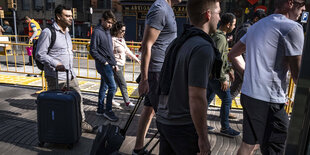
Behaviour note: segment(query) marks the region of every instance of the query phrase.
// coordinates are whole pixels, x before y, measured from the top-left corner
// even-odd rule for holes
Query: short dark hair
[[[110,10],[108,10],[104,12],[102,16],[103,19],[105,20],[112,19],[114,23],[115,21],[116,23],[116,19],[114,13]]]
[[[254,14],[251,19],[252,20],[257,17],[259,20],[265,17],[266,17],[266,15],[265,11],[261,10],[256,10]]]
[[[221,16],[220,25],[221,26],[222,26],[226,25],[230,23],[233,23],[233,20],[237,18],[236,17],[233,13],[225,13]]]
[[[55,18],[57,21],[57,14],[61,15],[63,10],[72,10],[72,8],[68,6],[62,5],[58,5],[55,9],[54,13],[55,11]]]
[[[274,4],[275,8],[281,8],[284,3],[289,1],[287,0],[274,0]]]
[[[290,0],[274,0],[274,5],[276,9],[280,9],[283,8],[284,4],[288,2]],[[295,0],[295,2],[304,3],[305,3],[305,0]]]
[[[187,13],[189,17],[191,23],[194,24],[199,24],[203,18],[205,18],[204,12],[208,10],[209,9],[214,9],[216,5],[216,3],[222,1],[220,0],[188,0],[187,3]]]
[[[111,35],[113,36],[117,36],[118,32],[122,29],[123,26],[124,28],[125,24],[123,22],[119,21],[117,22],[113,25],[113,26],[110,31],[111,31]]]
[[[9,25],[9,22],[6,20],[4,20],[4,25]]]

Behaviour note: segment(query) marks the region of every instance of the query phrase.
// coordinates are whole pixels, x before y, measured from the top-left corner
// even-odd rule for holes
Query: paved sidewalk
[[[0,155],[34,155],[38,154],[49,155],[88,155],[90,151],[93,140],[95,138],[95,134],[91,134],[83,133],[79,142],[70,150],[63,145],[57,144],[45,144],[45,148],[41,148],[37,146],[38,141],[37,130],[36,106],[35,102],[36,96],[34,93],[40,89],[34,88],[10,85],[0,84]],[[220,128],[219,117],[219,108],[213,107],[209,109],[208,124],[215,127],[215,131],[209,134],[212,148],[212,154],[217,155],[235,155],[241,142],[241,136],[234,138],[229,138],[218,134]],[[95,112],[97,100],[97,94],[83,93],[86,117],[86,121],[95,126],[110,123],[109,121],[102,117],[95,116]],[[127,133],[125,142],[123,144],[120,150],[120,154],[130,154],[134,146],[137,125],[138,123],[138,116],[140,118],[141,106],[133,121]],[[122,104],[120,108],[118,108],[113,106],[113,109],[120,118],[120,120],[114,124],[124,126],[130,112]],[[233,113],[237,115],[239,119],[231,120],[231,127],[240,131],[242,131],[242,111],[233,109]],[[157,131],[154,120],[151,123],[150,129],[147,136],[148,140]],[[158,147],[156,147],[153,153],[158,155]],[[120,98],[116,98],[116,101],[121,102]]]
[[[24,86],[28,86],[32,87],[33,86],[38,87],[42,87],[42,78],[40,77],[28,77],[24,75],[20,74],[10,73],[3,74],[5,73],[1,73],[0,76],[0,83],[18,85]],[[98,93],[100,86],[100,82],[99,80],[95,80],[85,79],[80,78],[78,79],[81,90],[81,91],[86,92],[94,93]],[[128,94],[130,98],[138,98],[138,94],[137,89],[138,85],[134,83],[127,83],[127,88]],[[233,108],[242,109],[242,107],[240,103],[240,97],[238,96],[237,95],[236,100],[233,101],[232,106]],[[221,101],[218,96],[216,96],[214,102],[211,103],[212,107],[213,106],[221,107]],[[118,88],[116,93],[115,95],[117,96],[121,96],[122,95],[119,88]]]

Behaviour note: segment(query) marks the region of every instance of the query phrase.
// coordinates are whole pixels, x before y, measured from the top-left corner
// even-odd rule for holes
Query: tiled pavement
[[[46,144],[44,148],[37,147],[38,140],[37,131],[36,106],[35,102],[36,96],[34,93],[39,89],[34,88],[0,84],[0,155],[33,155],[37,154],[66,155],[87,155],[89,154],[93,139],[95,138],[95,134],[83,133],[79,142],[70,150],[63,145],[59,144]],[[241,142],[241,136],[234,138],[229,138],[218,134],[220,128],[219,117],[219,108],[211,107],[208,113],[208,124],[215,127],[215,131],[209,134],[212,148],[212,154],[217,155],[235,155]],[[97,95],[95,94],[87,94],[83,93],[84,99],[86,117],[86,121],[93,125],[92,126],[110,123],[105,118],[96,116],[95,114]],[[120,150],[120,154],[131,154],[134,145],[136,132],[135,130],[138,122],[138,116],[140,118],[141,106],[133,121],[126,135],[126,139]],[[130,111],[121,105],[121,108],[112,107],[120,119],[116,124],[122,126],[125,124]],[[242,132],[242,110],[233,110],[231,111],[239,117],[235,120],[231,120],[231,127]],[[147,135],[148,139],[157,131],[154,120]],[[156,147],[153,153],[158,155],[158,147]],[[121,100],[117,97],[117,101],[121,102]]]
[[[9,73],[3,74],[4,73],[0,74],[0,83],[17,85],[33,87],[42,87],[42,77],[28,77],[24,75],[12,74]],[[81,91],[85,92],[94,93],[98,93],[100,86],[100,82],[99,80],[95,80],[85,79],[79,78],[78,80]],[[127,89],[129,97],[134,98],[138,98],[137,85],[138,84],[132,83],[127,83]],[[232,103],[232,107],[235,108],[242,109],[242,107],[240,103],[240,98],[238,95],[235,100]],[[221,100],[216,96],[214,102],[210,103],[215,106],[220,107],[221,105]],[[121,96],[121,93],[118,87],[116,94],[114,95],[119,96]]]

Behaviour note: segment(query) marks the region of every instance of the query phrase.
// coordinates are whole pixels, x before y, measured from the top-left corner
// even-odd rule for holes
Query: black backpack
[[[37,66],[40,70],[44,70],[44,64],[43,64],[38,60],[36,59],[36,55],[37,51],[36,50],[38,42],[39,41],[37,41],[33,43],[33,49],[32,53],[33,55],[33,59],[34,59]],[[51,31],[51,42],[48,48],[48,50],[47,55],[53,46],[54,46],[56,38],[56,32],[54,27],[50,26],[46,27]],[[40,40],[40,37],[39,38]]]
[[[186,41],[190,38],[195,36],[199,36],[210,43],[211,44],[214,51],[215,57],[215,58],[211,72],[210,76],[217,79],[220,78],[221,71],[221,67],[223,63],[221,59],[221,55],[219,51],[216,47],[214,42],[211,37],[201,30],[196,28],[192,28],[194,27],[190,25],[185,24],[187,25],[184,25],[184,30],[182,34],[170,43],[166,50],[166,54],[164,62],[161,71],[160,76],[158,93],[162,95],[167,95],[169,92],[171,84],[171,81],[174,73],[175,59],[177,55],[179,50]]]

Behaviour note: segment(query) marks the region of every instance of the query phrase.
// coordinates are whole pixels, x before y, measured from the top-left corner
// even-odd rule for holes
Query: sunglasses
[[[125,32],[127,30],[120,30],[121,33]]]

